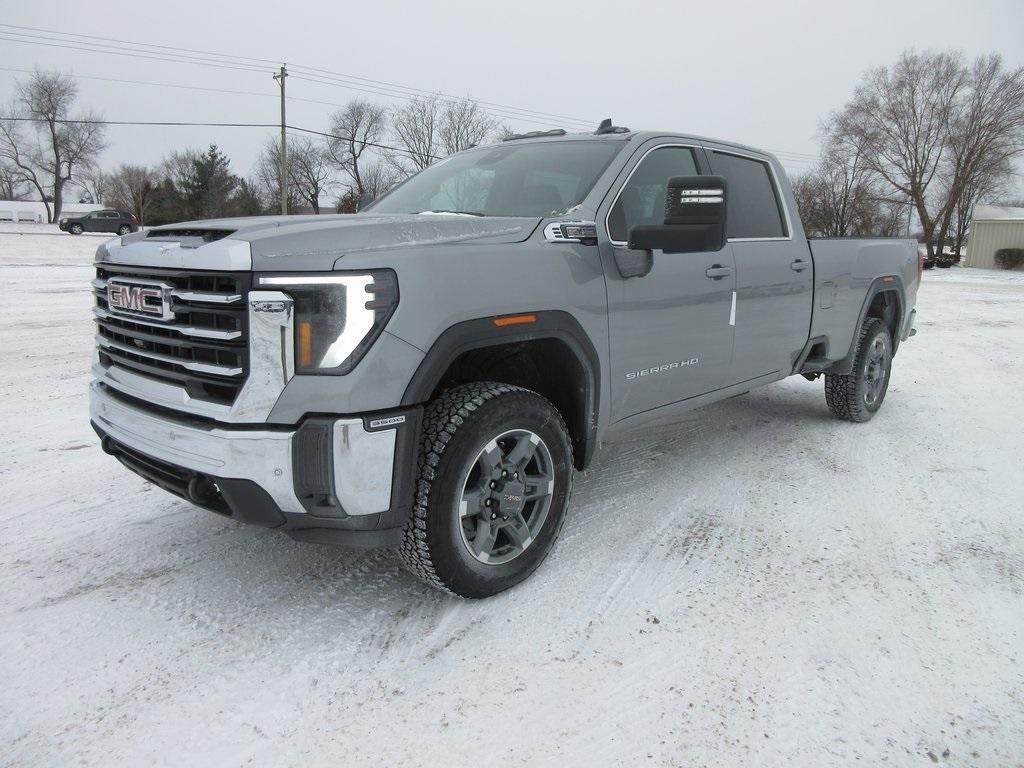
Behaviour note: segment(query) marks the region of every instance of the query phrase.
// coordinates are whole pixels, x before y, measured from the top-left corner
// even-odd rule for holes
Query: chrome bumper
[[[268,493],[283,513],[307,514],[295,492],[292,443],[295,431],[266,429],[242,430],[176,420],[155,414],[114,396],[102,382],[96,381],[90,385],[90,414],[92,422],[114,441],[156,460],[212,478],[227,478],[251,481]],[[366,515],[388,511],[391,504],[396,435],[395,429],[367,432],[361,418],[342,418],[333,423],[332,455],[335,481],[334,490],[345,513],[350,516]]]

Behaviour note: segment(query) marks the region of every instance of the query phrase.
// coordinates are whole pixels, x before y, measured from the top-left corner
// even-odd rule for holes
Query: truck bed
[[[902,323],[895,344],[906,338],[910,329],[908,308],[914,306],[919,282],[917,243],[911,239],[877,238],[809,238],[808,243],[814,266],[814,294],[810,338],[825,343],[824,358],[835,361],[844,358],[851,349],[861,313],[876,283],[897,284],[903,297]]]

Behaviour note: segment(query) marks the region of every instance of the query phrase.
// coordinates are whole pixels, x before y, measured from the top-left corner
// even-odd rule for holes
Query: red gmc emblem
[[[169,303],[165,298],[166,293],[163,285],[156,283],[140,283],[120,282],[112,279],[107,284],[107,301],[109,309],[117,312],[150,315],[164,319],[171,319],[174,314],[170,312]]]

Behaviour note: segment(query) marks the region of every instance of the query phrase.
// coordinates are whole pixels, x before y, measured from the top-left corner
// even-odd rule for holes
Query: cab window
[[[608,220],[609,236],[615,242],[627,242],[629,229],[637,225],[663,224],[664,220],[667,183],[671,177],[697,175],[698,171],[693,149],[686,147],[665,146],[651,151],[640,162],[622,189],[610,212]]]
[[[711,152],[712,172],[725,178],[727,183],[727,238],[778,238],[787,236],[777,192],[767,163],[756,159],[719,152]]]

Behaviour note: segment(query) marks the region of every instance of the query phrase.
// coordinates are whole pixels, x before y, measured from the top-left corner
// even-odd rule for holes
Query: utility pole
[[[273,79],[279,81],[280,89],[280,108],[281,112],[280,127],[280,151],[279,178],[281,215],[288,215],[288,185],[286,131],[286,112],[285,89],[285,80],[288,75],[286,65],[283,63],[278,74],[273,75]]]

